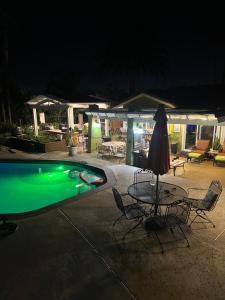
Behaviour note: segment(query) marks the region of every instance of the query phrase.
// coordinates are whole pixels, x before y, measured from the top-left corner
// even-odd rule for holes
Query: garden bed
[[[67,151],[67,147],[66,142],[64,139],[59,141],[39,142],[39,141],[24,139],[13,137],[8,139],[5,145],[12,148],[24,151],[24,152],[28,152],[35,153],[33,152],[44,153],[54,151]]]

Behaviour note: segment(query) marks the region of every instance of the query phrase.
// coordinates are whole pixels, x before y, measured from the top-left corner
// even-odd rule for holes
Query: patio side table
[[[184,172],[185,171],[184,167],[185,161],[181,160],[177,160],[179,159],[172,161],[170,164],[170,169],[174,169],[173,170],[174,177],[176,175],[176,171],[177,167],[183,167]]]
[[[207,152],[208,159],[210,160],[214,160],[214,157],[220,152],[216,150],[211,150]]]

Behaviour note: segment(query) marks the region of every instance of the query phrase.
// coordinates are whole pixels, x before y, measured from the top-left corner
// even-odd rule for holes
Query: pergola
[[[127,164],[130,164],[132,155],[133,147],[133,126],[134,122],[145,122],[154,124],[155,122],[153,118],[157,108],[139,111],[129,111],[118,107],[108,110],[99,110],[93,111],[89,110],[85,112],[90,118],[97,117],[101,119],[105,119],[112,120],[117,119],[127,121]],[[214,126],[214,135],[220,138],[221,142],[223,142],[225,138],[225,119],[223,122],[219,122],[218,119],[212,111],[206,110],[191,110],[183,109],[169,108],[165,110],[167,111],[168,124],[188,124],[199,125]],[[182,133],[183,139],[182,141],[183,147],[185,143],[184,138],[186,131]]]
[[[67,110],[67,120],[68,128],[74,128],[74,109],[88,109],[91,105],[95,104],[96,105],[101,109],[105,109],[109,107],[109,104],[106,102],[95,102],[93,101],[81,102],[77,100],[73,102],[67,101],[56,97],[43,95],[40,95],[33,98],[26,103],[31,107],[33,111],[34,129],[35,136],[38,136],[38,126],[37,109],[43,107],[53,107],[58,108],[65,107]],[[83,125],[83,114],[79,113],[78,117],[80,126],[81,125]],[[87,97],[91,97],[93,96],[89,96]]]

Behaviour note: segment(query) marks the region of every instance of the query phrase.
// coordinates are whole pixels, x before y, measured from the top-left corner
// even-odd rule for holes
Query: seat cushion
[[[203,155],[201,154],[203,153],[194,152],[190,152],[188,155],[189,158],[198,158]]]
[[[223,156],[222,153],[218,155],[216,155],[214,159],[216,160],[214,161],[218,161],[225,162],[225,152]]]

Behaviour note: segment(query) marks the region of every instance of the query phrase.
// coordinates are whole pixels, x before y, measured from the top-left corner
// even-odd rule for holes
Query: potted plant
[[[70,156],[75,156],[77,153],[77,146],[75,142],[74,141],[73,134],[74,132],[72,128],[69,128],[69,130],[66,135],[66,140],[68,145],[69,155]]]
[[[220,139],[217,137],[216,136],[214,140],[213,147],[212,146],[213,150],[220,151],[222,147],[222,145],[220,143]]]
[[[174,133],[170,135],[171,153],[172,152],[173,154],[177,154],[178,150],[179,141],[180,139],[178,134]]]

